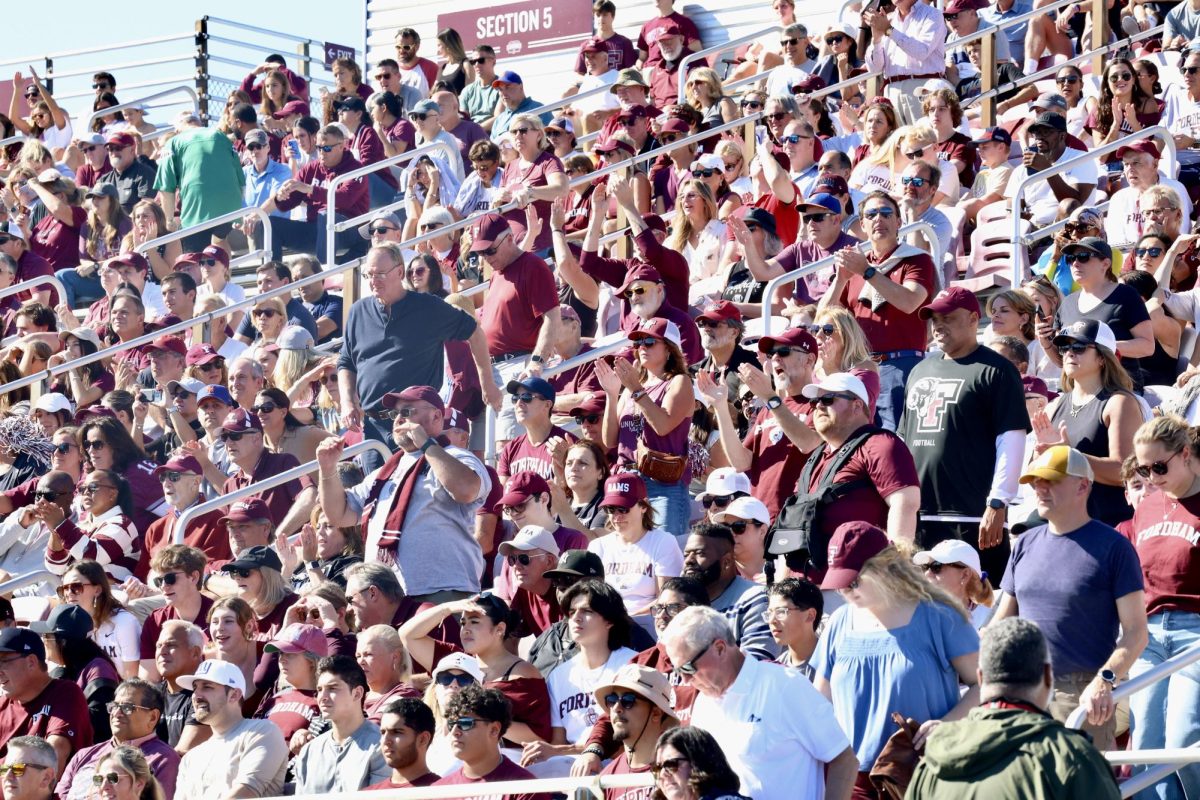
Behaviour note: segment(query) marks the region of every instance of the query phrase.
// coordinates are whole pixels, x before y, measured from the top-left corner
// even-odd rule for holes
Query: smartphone
[[[1047,319],[1047,317],[1040,305],[1035,305],[1036,313],[1039,321],[1045,322]]]
[[[298,143],[292,138],[288,143],[290,153],[293,159],[299,159],[301,156],[301,152]]]

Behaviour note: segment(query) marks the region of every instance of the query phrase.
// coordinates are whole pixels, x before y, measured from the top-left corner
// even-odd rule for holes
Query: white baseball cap
[[[871,402],[868,391],[861,379],[851,373],[835,373],[827,376],[818,383],[806,385],[802,391],[804,398],[815,399],[826,393],[835,392],[848,392],[853,394],[869,406]]]
[[[545,551],[557,556],[560,552],[551,532],[544,527],[533,525],[527,525],[520,529],[513,539],[502,543],[498,547],[498,552],[503,556],[508,556],[514,551],[527,551],[538,549]]]
[[[913,558],[914,564],[923,567],[932,563],[943,564],[962,564],[970,568],[978,575],[982,575],[981,563],[978,552],[969,544],[961,540],[944,540],[929,550],[916,553]]]
[[[440,673],[450,670],[457,670],[470,675],[482,686],[484,678],[484,673],[477,659],[473,656],[460,652],[455,652],[446,656],[439,661],[434,670],[431,677],[435,681]]]
[[[712,517],[715,522],[726,522],[730,518],[736,518],[742,520],[751,520],[767,526],[771,523],[770,512],[763,502],[757,498],[750,496],[736,498],[724,509]]]
[[[757,343],[765,335],[766,323],[764,319],[759,317],[746,320],[743,334],[739,342],[741,347],[757,354]],[[776,333],[787,329],[790,324],[789,319],[781,316],[771,316],[769,330]]]
[[[917,88],[914,93],[917,98],[923,98],[925,96],[941,89],[945,89],[950,91],[954,91],[954,86],[942,78],[930,78]]]
[[[723,174],[724,168],[724,161],[720,156],[713,153],[707,153],[699,156],[694,163],[695,165],[705,169],[714,169]]]
[[[39,410],[54,413],[66,412],[72,414],[74,413],[74,407],[70,400],[64,395],[60,393],[55,392],[45,394],[40,397],[34,405],[34,411]]]
[[[725,497],[740,492],[747,494],[751,493],[751,485],[748,476],[732,467],[720,467],[712,471],[707,478],[705,490],[696,497],[702,502],[709,497]]]
[[[229,662],[217,660],[205,660],[199,666],[194,674],[181,676],[177,680],[178,685],[189,690],[193,689],[195,680],[203,680],[237,690],[245,697],[245,681],[241,669]]]

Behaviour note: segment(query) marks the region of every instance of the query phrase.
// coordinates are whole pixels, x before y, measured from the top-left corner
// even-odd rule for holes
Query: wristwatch
[[[1111,669],[1103,668],[1097,673],[1097,677],[1110,685],[1110,688],[1115,688],[1117,681],[1117,676]]]
[[[320,571],[320,562],[317,560],[307,561],[306,565],[308,569],[316,571]]]
[[[438,446],[438,442],[432,437],[430,437],[422,444],[419,451],[423,454],[427,452],[427,450],[434,446]]]
[[[1004,509],[1007,505],[1004,500],[997,498],[988,498],[987,504],[990,509],[999,510]]]
[[[864,271],[863,276],[864,281],[868,281],[875,276],[878,272],[877,267],[871,266]]]
[[[767,398],[766,403],[768,409],[773,410],[777,409],[783,405],[782,399],[777,395]]]
[[[541,364],[544,363],[544,359],[540,355],[536,354],[530,354],[529,360],[533,363]]]

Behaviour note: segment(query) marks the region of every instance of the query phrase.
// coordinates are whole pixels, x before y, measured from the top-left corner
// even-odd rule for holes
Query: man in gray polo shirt
[[[384,780],[392,774],[379,748],[381,734],[378,726],[366,719],[363,710],[363,698],[367,690],[365,674],[353,657],[345,655],[322,658],[317,667],[317,702],[322,716],[332,727],[303,746],[294,763],[296,794],[317,794],[354,792]]]

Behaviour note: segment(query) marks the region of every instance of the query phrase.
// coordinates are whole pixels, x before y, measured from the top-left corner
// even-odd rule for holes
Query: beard
[[[721,577],[721,564],[718,562],[703,568],[685,568],[684,573],[684,577],[694,578],[700,581],[703,585],[707,586],[716,582]]]

